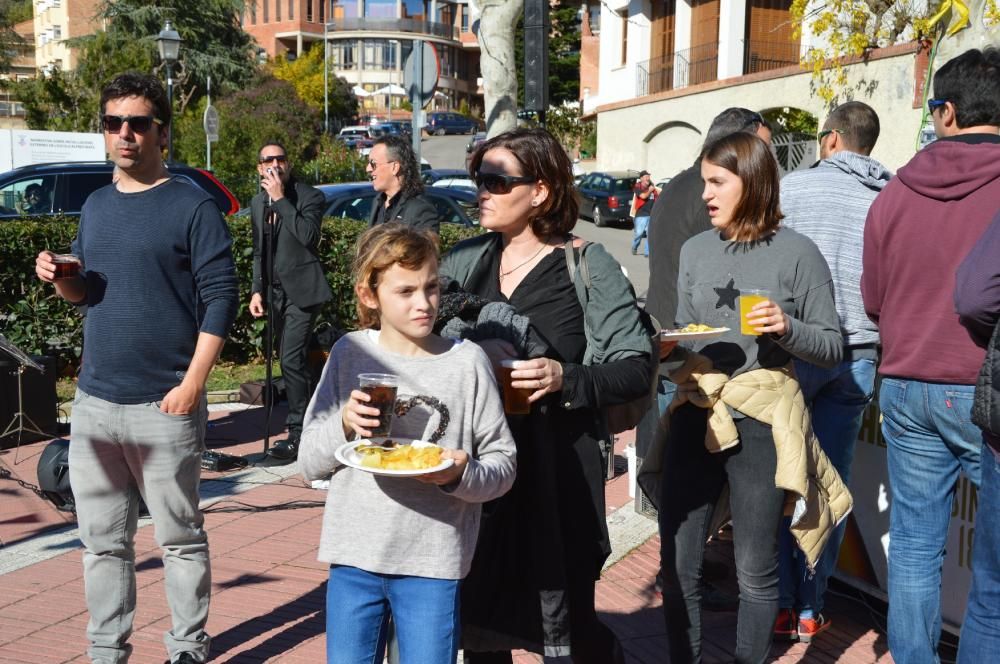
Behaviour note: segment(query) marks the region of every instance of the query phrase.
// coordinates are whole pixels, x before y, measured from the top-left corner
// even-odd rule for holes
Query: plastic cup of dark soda
[[[389,437],[398,387],[398,376],[390,374],[372,373],[358,374],[360,389],[371,397],[367,405],[376,408],[380,411],[378,417],[380,425],[371,429],[372,437]]]
[[[52,260],[55,265],[55,270],[54,279],[58,280],[76,277],[79,273],[81,265],[80,260],[77,256],[70,254],[53,254]]]

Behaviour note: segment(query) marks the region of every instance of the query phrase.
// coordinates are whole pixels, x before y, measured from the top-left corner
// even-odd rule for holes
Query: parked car
[[[352,183],[326,184],[316,186],[326,197],[327,206],[324,216],[329,217],[367,221],[370,216],[372,203],[376,196],[376,192],[370,182],[354,182]],[[431,186],[425,189],[425,196],[437,209],[443,223],[449,223],[469,227],[478,225],[478,200],[476,194],[458,189],[441,189]],[[237,212],[238,216],[246,216],[250,214],[249,207]]]
[[[468,117],[457,113],[436,111],[427,114],[425,128],[428,133],[433,135],[458,134],[474,134],[479,128],[478,122]]]
[[[356,125],[342,128],[337,137],[342,141],[350,148],[358,150],[361,154],[367,156],[373,147],[374,139],[381,135],[379,129],[369,126]]]
[[[425,185],[429,185],[434,183],[438,180],[445,178],[464,177],[468,177],[468,172],[463,169],[437,169],[429,168],[421,171],[421,178]]]
[[[79,216],[84,202],[90,194],[99,188],[111,183],[114,166],[113,162],[66,162],[28,165],[0,174],[0,220],[7,219],[56,214]],[[224,215],[234,214],[239,208],[239,203],[233,194],[209,171],[173,163],[167,165],[169,172],[182,178],[210,194]],[[28,187],[41,193],[41,198],[29,206],[25,194]]]
[[[485,142],[487,135],[485,131],[480,131],[475,133],[468,143],[466,147],[466,152],[470,153],[474,152],[476,148],[478,148],[481,143]]]
[[[597,226],[604,226],[616,222],[627,222],[631,225],[630,211],[633,187],[638,179],[638,173],[634,171],[608,171],[604,172],[593,172],[584,176],[576,188],[580,203],[580,216],[589,219]]]
[[[378,125],[378,129],[387,134],[396,135],[412,135],[412,125],[410,121],[406,120],[395,120],[391,121],[384,121]]]
[[[469,191],[474,193],[478,193],[478,188],[474,181],[467,177],[452,177],[450,178],[443,178],[438,180],[433,183],[433,187],[437,188],[458,189]]]

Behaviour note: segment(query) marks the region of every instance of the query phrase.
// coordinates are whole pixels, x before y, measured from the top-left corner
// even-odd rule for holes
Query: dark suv
[[[112,162],[67,162],[28,165],[0,174],[0,219],[23,218],[38,215],[62,214],[69,216],[79,216],[84,202],[93,191],[110,183],[114,166]],[[178,164],[168,164],[167,168],[172,175],[177,175],[210,194],[224,215],[234,214],[241,207],[231,192],[208,171]]]
[[[580,203],[580,217],[588,218],[597,226],[605,226],[612,222],[631,222],[629,215],[634,186],[639,177],[636,171],[610,171],[606,172],[593,172],[584,176],[576,187]]]
[[[458,113],[450,112],[431,112],[427,114],[425,128],[428,133],[433,135],[458,134],[474,134],[479,128],[478,123],[474,120]]]

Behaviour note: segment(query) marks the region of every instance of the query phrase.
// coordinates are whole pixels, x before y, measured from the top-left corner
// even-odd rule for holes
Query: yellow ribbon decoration
[[[938,12],[929,20],[928,27],[931,28],[941,20],[950,10],[954,10],[956,18],[946,32],[946,36],[951,36],[968,26],[970,10],[963,0],[944,0]]]

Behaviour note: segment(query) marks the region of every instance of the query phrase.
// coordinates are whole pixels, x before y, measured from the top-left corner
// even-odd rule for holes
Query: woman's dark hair
[[[161,121],[163,129],[169,126],[172,118],[172,111],[168,102],[164,88],[156,77],[135,72],[127,72],[117,76],[103,88],[100,100],[100,111],[103,116],[108,101],[130,97],[139,97],[144,98],[152,104],[155,117]]]
[[[730,239],[737,242],[755,242],[774,231],[783,217],[780,208],[779,183],[780,179],[777,162],[765,142],[755,135],[741,132],[722,137],[703,151],[701,159],[731,172],[741,179],[743,190],[740,200],[726,229]]]
[[[563,146],[549,133],[542,129],[519,128],[498,135],[482,143],[473,155],[469,165],[470,172],[474,178],[480,167],[485,154],[494,148],[504,148],[513,154],[521,166],[522,175],[545,183],[549,191],[548,196],[535,211],[530,223],[534,234],[544,241],[555,236],[566,236],[574,227],[578,219],[579,204],[575,192],[571,161]]]
[[[389,160],[397,162],[400,166],[399,177],[401,181],[400,193],[405,199],[422,194],[424,190],[424,185],[420,175],[420,168],[408,136],[384,135],[374,141],[375,145],[385,145]]]
[[[940,100],[950,101],[955,105],[956,123],[960,129],[981,125],[1000,126],[1000,49],[989,47],[982,50],[971,49],[948,61],[935,73],[933,81],[934,97]]]

